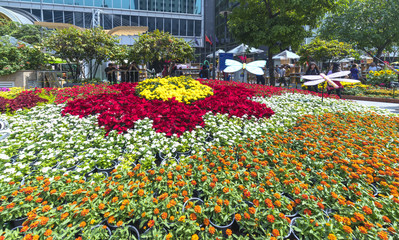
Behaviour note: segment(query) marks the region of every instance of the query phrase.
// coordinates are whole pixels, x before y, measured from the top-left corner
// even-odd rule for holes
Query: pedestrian
[[[108,82],[111,84],[115,84],[117,83],[116,79],[116,75],[115,71],[116,69],[112,63],[109,63],[107,68],[105,68],[105,72],[107,77]]]
[[[287,86],[285,75],[286,73],[286,69],[284,65],[281,65],[280,69],[279,67],[279,71],[280,79],[279,77],[280,86],[281,88],[281,85],[283,82],[284,86]]]
[[[306,75],[320,75],[320,72],[317,66],[314,62],[311,62],[309,65],[309,66],[305,74]],[[313,91],[318,92],[319,92],[318,89],[318,85],[314,85],[313,87]]]
[[[351,79],[355,79],[358,80],[359,78],[359,70],[357,69],[357,65],[355,64],[353,64],[350,70],[351,74],[350,72],[350,77]]]
[[[369,67],[368,70],[368,72],[373,71],[378,71],[376,64],[373,62],[372,62]]]
[[[257,84],[260,84],[265,85],[265,79],[263,75],[256,75]]]
[[[179,67],[177,71],[176,72],[176,76],[179,77],[183,75],[183,72],[182,67]]]
[[[121,78],[121,82],[124,83],[128,82],[128,80],[129,76],[128,71],[129,68],[126,63],[123,62],[121,66],[119,68]]]
[[[327,93],[330,94],[331,94],[334,89],[335,89],[336,93],[339,97],[340,98],[342,98],[341,91],[342,93],[343,85],[339,82],[341,81],[333,81],[338,87],[336,90],[334,87],[329,84],[327,86]],[[341,71],[339,63],[333,63],[333,67],[332,70],[329,71],[327,75],[329,75],[333,73],[339,72]]]
[[[129,79],[128,79],[130,83],[138,82],[139,80],[139,69],[134,61],[129,65],[128,71],[129,69]]]

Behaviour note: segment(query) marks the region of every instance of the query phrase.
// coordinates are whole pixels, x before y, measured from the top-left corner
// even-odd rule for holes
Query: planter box
[[[369,101],[378,102],[395,103],[399,103],[399,99],[389,98],[380,98],[366,97],[360,96],[346,95],[342,95],[343,100],[344,99],[351,100],[356,100]],[[399,98],[399,93],[398,96]]]
[[[59,72],[55,71],[41,71],[25,70],[23,71],[18,71],[10,75],[0,76],[0,87],[19,87],[27,89],[31,88],[51,87],[61,87],[60,80],[56,77]]]

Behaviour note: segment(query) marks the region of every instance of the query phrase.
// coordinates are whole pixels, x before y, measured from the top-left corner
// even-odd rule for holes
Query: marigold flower
[[[242,217],[241,215],[237,213],[236,215],[235,213],[235,219],[236,221],[240,221]]]
[[[278,229],[273,229],[272,232],[273,236],[276,237],[280,236],[280,233]]]
[[[149,220],[147,224],[148,227],[151,228],[154,226],[155,222],[154,220]]]
[[[368,232],[366,228],[362,226],[359,226],[358,228],[361,233],[366,234],[368,233],[366,232]]]
[[[208,230],[210,234],[211,232],[212,236],[216,231],[216,230],[212,225],[211,228],[210,226]]]
[[[51,229],[47,229],[44,233],[44,236],[48,236],[52,234],[52,230]]]
[[[79,227],[84,228],[86,226],[86,222],[84,221],[82,221],[79,225]]]
[[[267,217],[267,221],[271,222],[269,223],[274,223],[275,219],[276,218],[272,215],[268,215]]]
[[[337,240],[337,237],[333,234],[329,234],[328,237],[329,240]]]
[[[205,226],[209,226],[210,222],[208,218],[205,218],[204,220],[204,224]]]
[[[191,240],[198,240],[199,238],[197,234],[193,234],[195,235],[192,235]]]
[[[220,213],[221,211],[221,207],[218,205],[217,204],[214,208],[214,210],[216,213]]]
[[[231,229],[227,229],[226,231],[226,235],[231,236],[232,234],[232,230]]]

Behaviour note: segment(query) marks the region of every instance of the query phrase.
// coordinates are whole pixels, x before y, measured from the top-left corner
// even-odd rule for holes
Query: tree
[[[307,62],[312,61],[324,63],[330,63],[334,61],[337,61],[350,56],[355,56],[357,53],[352,49],[352,45],[347,43],[340,42],[336,40],[328,41],[322,40],[319,38],[314,38],[311,43],[301,46],[297,54],[301,56],[299,61],[303,63],[303,62]]]
[[[0,36],[4,36],[6,35],[11,36],[21,41],[23,41],[30,44],[36,44],[40,43],[42,38],[43,38],[47,35],[48,31],[40,26],[29,24],[21,24],[11,21],[0,20]]]
[[[317,26],[318,21],[329,11],[333,9],[337,1],[333,0],[287,0],[283,1],[279,0],[238,0],[239,5],[232,10],[232,14],[229,15],[228,26],[234,37],[241,42],[254,47],[258,47],[261,45],[267,45],[269,49],[268,52],[268,59],[269,71],[271,78],[271,84],[275,85],[273,55],[277,52],[290,46],[294,48],[298,47],[303,41],[305,37],[310,36],[310,32],[306,30],[304,26],[308,25],[311,29]]]
[[[65,60],[66,60],[72,74],[73,79],[78,79],[83,63],[87,64],[89,71],[89,78],[93,80],[101,63],[107,60],[111,57],[117,46],[118,40],[117,38],[108,34],[100,28],[88,29],[83,30],[74,28],[66,28],[68,29],[56,30],[47,38],[45,45],[50,50],[54,51],[57,56]]]
[[[337,39],[340,41],[351,43],[357,48],[368,52],[372,50],[377,57],[380,57],[383,51],[398,42],[399,36],[399,1],[387,0],[364,0],[360,1],[350,1],[348,4],[339,6],[338,11],[329,14],[319,30],[320,36],[326,39]]]
[[[131,60],[139,61],[143,61],[147,63],[158,72],[160,72],[165,61],[177,61],[192,60],[194,56],[194,49],[183,39],[174,37],[170,33],[166,32],[162,32],[158,30],[154,30],[156,31],[145,33],[140,35],[137,41],[133,44],[131,52]]]

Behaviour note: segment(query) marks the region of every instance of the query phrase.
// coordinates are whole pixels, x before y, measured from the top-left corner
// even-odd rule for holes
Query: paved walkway
[[[398,103],[394,103],[376,102],[368,101],[352,100],[359,103],[360,104],[368,106],[375,106],[384,109],[386,109],[394,113],[399,113],[399,105]]]

